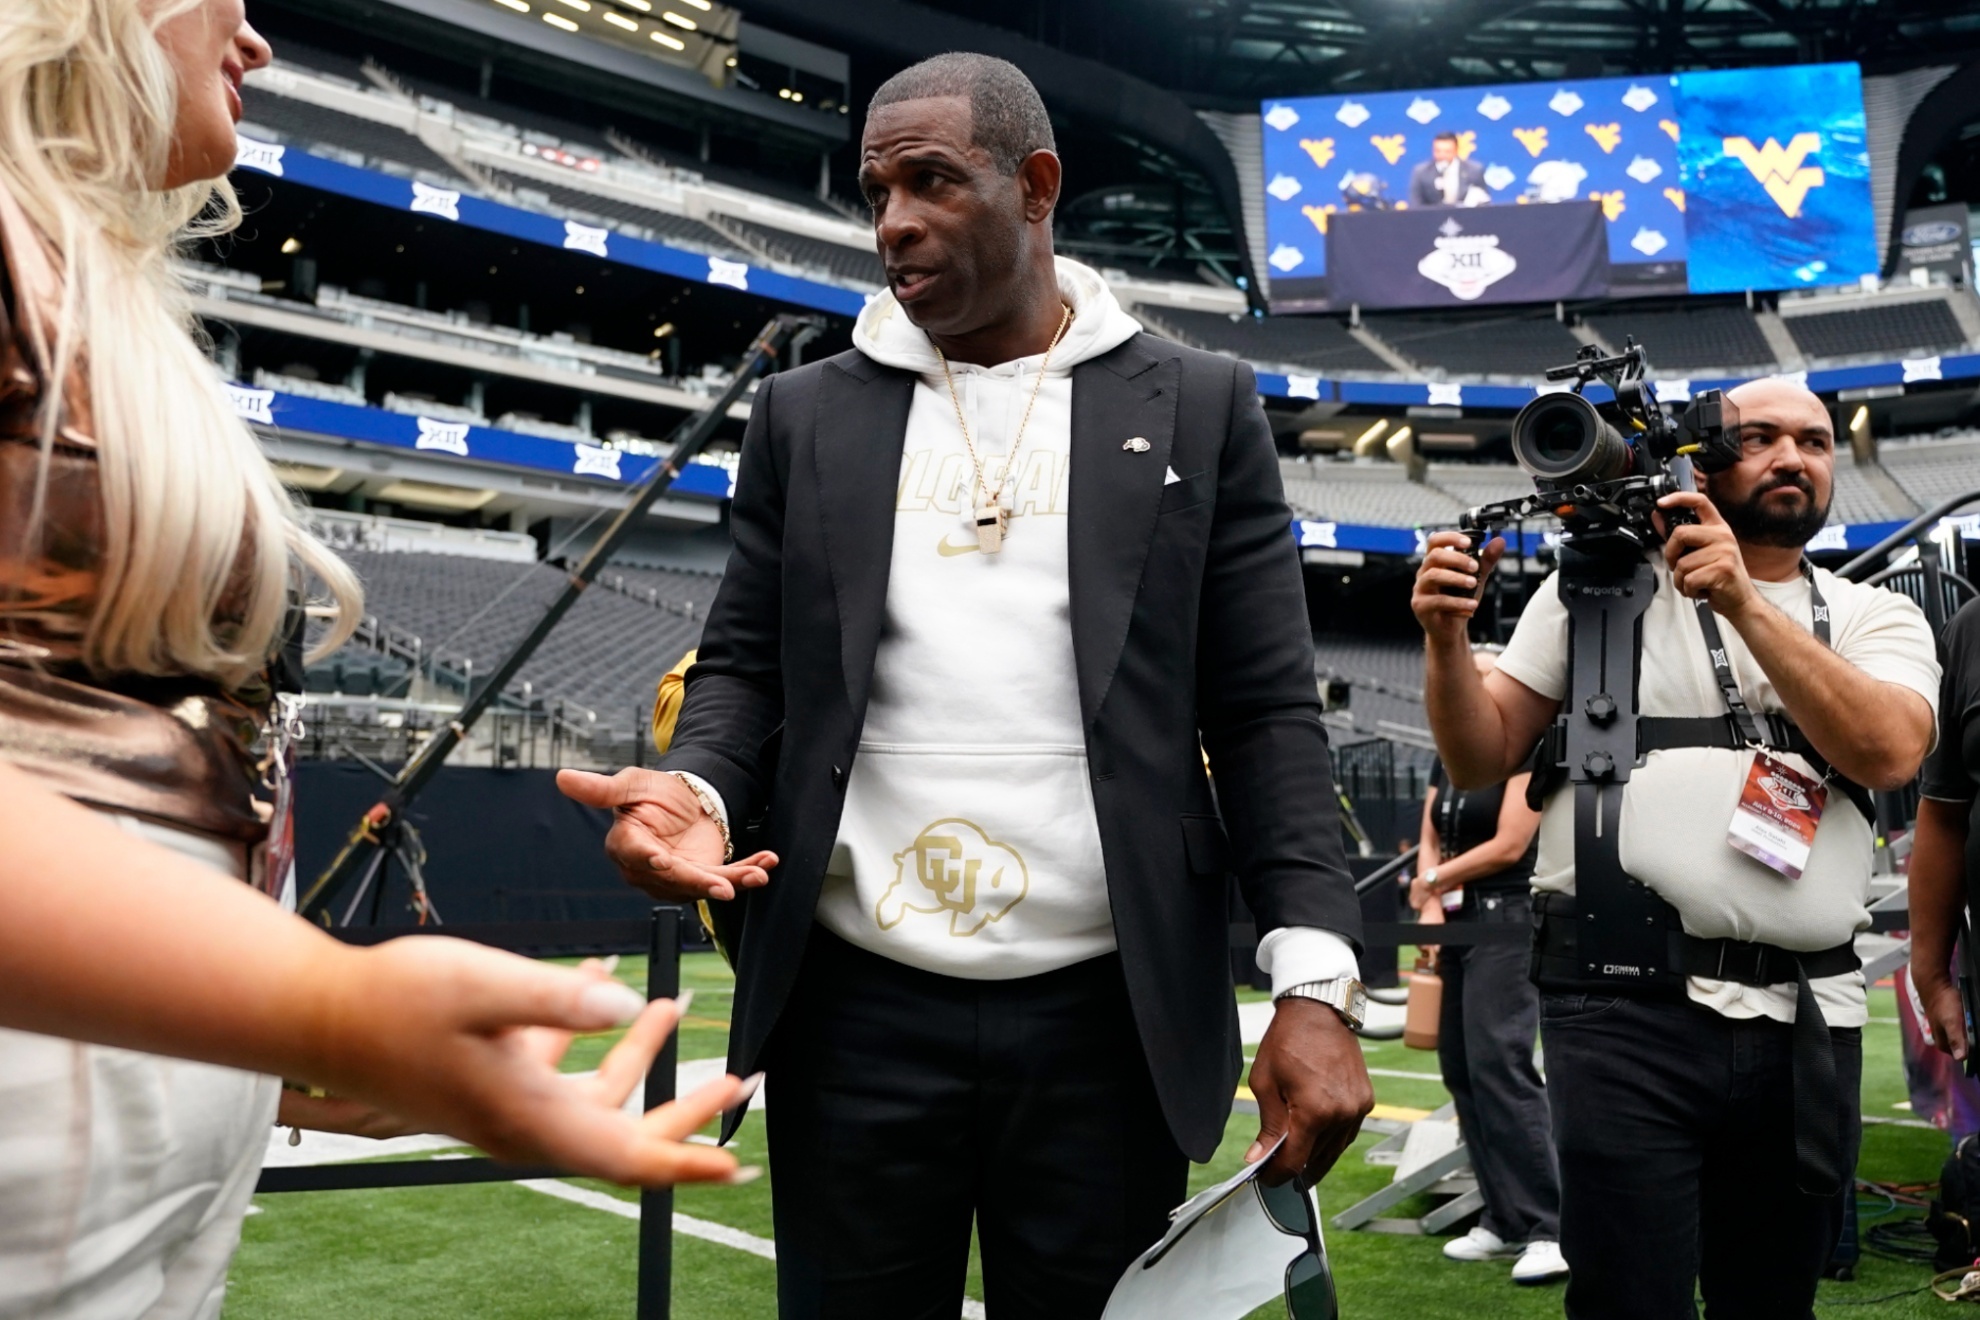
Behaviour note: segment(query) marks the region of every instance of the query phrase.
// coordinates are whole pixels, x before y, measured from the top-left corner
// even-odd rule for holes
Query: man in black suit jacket
[[[1418,164],[1412,170],[1409,193],[1411,206],[1425,207],[1466,205],[1475,189],[1489,202],[1489,195],[1484,193],[1484,170],[1482,166],[1461,156],[1459,139],[1455,133],[1445,132],[1434,136],[1432,143],[1432,159]]]
[[[1242,1061],[1228,964],[1225,874],[1235,871],[1269,949],[1279,1005],[1251,1072],[1267,1181],[1311,1185],[1351,1142],[1373,1098],[1348,1018],[1359,1009],[1352,950],[1359,913],[1342,855],[1300,575],[1273,444],[1247,366],[1141,334],[1093,272],[1053,257],[1050,224],[1061,176],[1042,102],[1020,72],[999,60],[951,54],[909,69],[881,88],[869,110],[860,169],[890,287],[860,318],[853,351],[766,379],[752,409],[731,517],[734,547],[662,770],[560,777],[570,795],[619,812],[607,848],[630,881],[665,900],[712,899],[738,972],[729,1061],[736,1072],[767,1070],[781,1313],[872,1320],[956,1313],[973,1222],[982,1245],[988,1305],[1000,1318],[1097,1316],[1122,1268],[1160,1235],[1186,1184],[1186,1158],[1207,1160],[1222,1139]]]

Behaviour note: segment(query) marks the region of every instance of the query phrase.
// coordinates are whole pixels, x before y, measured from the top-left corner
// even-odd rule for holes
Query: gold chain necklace
[[[986,554],[997,553],[1008,529],[1009,511],[1002,505],[1001,496],[1015,468],[1015,462],[1034,406],[1048,369],[1051,355],[1065,334],[1073,314],[1070,304],[1065,304],[1060,324],[1045,352],[1018,429],[1012,441],[996,489],[990,489],[983,475],[984,469],[970,433],[947,360],[939,346],[934,346],[942,366],[963,439],[972,462],[977,500],[974,507],[973,519],[981,551]]]

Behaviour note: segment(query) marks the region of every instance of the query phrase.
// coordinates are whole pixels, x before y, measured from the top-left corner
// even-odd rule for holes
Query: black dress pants
[[[1810,1197],[1796,1188],[1790,1026],[1767,1019],[1733,1020],[1690,1002],[1543,993],[1542,1034],[1562,1185],[1561,1247],[1572,1272],[1565,1299],[1569,1320],[1676,1320],[1695,1316],[1694,1280],[1709,1320],[1809,1320],[1820,1273],[1838,1239],[1844,1207],[1840,1197]],[[1840,1094],[1844,1167],[1853,1169],[1862,1131],[1857,1107],[1862,1063],[1860,1028],[1831,1029]]]
[[[1442,1076],[1456,1106],[1460,1127],[1485,1205],[1480,1225],[1508,1243],[1558,1239],[1560,1195],[1545,1087],[1533,1058],[1539,1023],[1539,994],[1529,975],[1530,943],[1487,942],[1443,947],[1438,964],[1443,984],[1438,1051]],[[1452,924],[1507,925],[1531,931],[1531,896],[1523,889],[1496,893],[1470,892]]]
[[[972,981],[938,976],[864,951],[814,927],[803,967],[765,1061],[769,1082],[768,1124],[781,1320],[954,1320],[963,1299],[972,1221],[978,1227],[987,1311],[1001,1320],[1088,1320],[1099,1315],[1115,1282],[1135,1256],[1158,1239],[1186,1191],[1187,1165],[1163,1118],[1134,1025],[1117,954],[1018,981]]]

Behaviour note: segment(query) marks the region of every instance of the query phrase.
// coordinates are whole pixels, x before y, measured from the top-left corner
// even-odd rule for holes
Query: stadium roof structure
[[[1076,6],[1036,0],[989,8],[964,0],[929,0],[935,7],[1005,28],[1063,51],[1103,62],[1195,101],[1224,102],[1342,90],[1383,89],[1853,59],[1874,73],[1980,57],[1980,11],[1965,0],[1436,0],[1088,0]]]

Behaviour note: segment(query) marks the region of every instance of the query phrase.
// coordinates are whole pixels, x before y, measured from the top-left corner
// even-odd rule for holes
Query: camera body
[[[1659,403],[1645,372],[1644,350],[1631,338],[1621,354],[1606,357],[1596,346],[1585,346],[1573,363],[1546,371],[1547,381],[1574,381],[1569,390],[1542,394],[1520,410],[1513,423],[1511,445],[1516,462],[1535,480],[1534,495],[1468,510],[1459,525],[1479,545],[1514,522],[1550,515],[1561,519],[1564,539],[1587,549],[1640,555],[1661,541],[1652,518],[1658,500],[1675,491],[1695,489],[1692,467],[1711,473],[1731,467],[1740,457],[1738,410],[1716,390],[1700,392],[1675,418]],[[1596,380],[1608,385],[1614,396],[1614,424],[1582,392]],[[1687,515],[1666,518],[1667,526],[1692,521]]]

